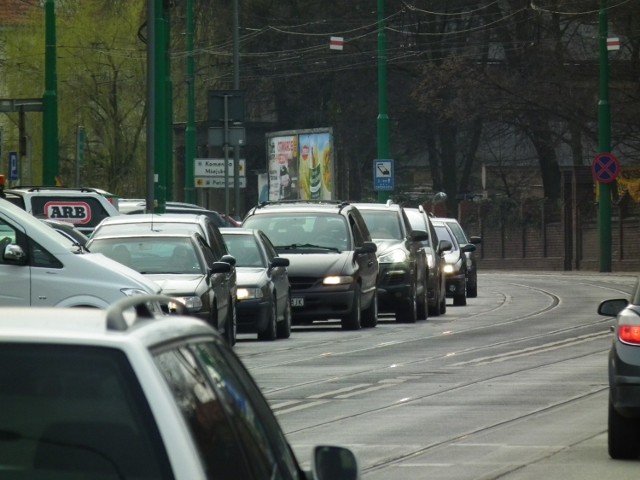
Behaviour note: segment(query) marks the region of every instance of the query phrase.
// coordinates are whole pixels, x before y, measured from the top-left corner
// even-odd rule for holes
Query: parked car
[[[427,259],[421,243],[429,238],[425,231],[413,230],[410,222],[401,206],[388,201],[386,204],[372,203],[353,203],[362,215],[373,240],[377,246],[377,254],[380,271],[378,283],[379,308],[381,312],[391,312],[396,314],[396,321],[413,323],[420,319],[426,319],[428,315],[427,304],[428,289],[427,284]]]
[[[131,295],[160,293],[160,289],[156,284],[135,271],[99,254],[89,253],[76,243],[58,233],[39,219],[13,204],[0,198],[0,306],[67,307],[82,307],[106,308],[116,300]]]
[[[290,288],[287,269],[290,262],[288,258],[280,257],[266,235],[258,230],[242,228],[222,228],[221,232],[230,254],[236,258],[237,290],[237,317],[238,331],[242,333],[255,332],[260,340],[274,340],[278,338],[289,338],[291,330],[291,305]]]
[[[54,187],[44,186],[24,186],[3,189],[3,198],[31,214],[37,217],[65,221],[72,223],[85,235],[90,236],[94,228],[105,218],[120,215],[120,211],[113,205],[114,197],[107,198],[107,192],[97,189],[87,188]]]
[[[613,340],[608,359],[609,396],[608,403],[608,451],[611,458],[616,459],[636,459],[640,457],[640,437],[638,433],[640,429],[640,276],[635,289],[630,298],[612,299],[601,302],[597,310],[600,315],[616,317]]]
[[[235,275],[229,262],[218,261],[200,233],[194,232],[172,232],[170,228],[147,228],[143,226],[136,231],[129,231],[126,235],[110,232],[108,228],[101,230],[100,235],[91,238],[86,246],[94,253],[101,253],[139,272],[160,286],[163,294],[173,297],[185,305],[189,314],[204,320],[223,333],[230,345],[234,345],[236,339],[235,282]]]
[[[467,304],[467,258],[465,253],[476,249],[475,244],[459,244],[454,234],[448,224],[441,219],[435,218],[431,218],[432,223],[436,231],[439,241],[444,240],[449,241],[453,247],[444,253],[445,264],[444,267],[447,296],[453,298],[453,304],[456,306],[463,306]]]
[[[477,297],[477,289],[478,285],[477,280],[477,271],[478,265],[476,253],[476,250],[465,252],[467,259],[467,282],[466,293],[467,297],[472,298]],[[480,236],[468,236],[456,218],[442,218],[441,216],[440,220],[444,221],[450,228],[460,245],[471,244],[477,245],[483,242]]]
[[[207,209],[196,204],[181,202],[169,201],[165,203],[165,208],[163,214],[187,214],[192,215],[197,214],[207,216],[216,227],[220,228],[234,226],[218,212]],[[119,206],[120,212],[126,214],[144,214],[146,210],[146,200],[142,199],[119,199]]]
[[[290,260],[288,271],[291,288],[292,319],[294,324],[318,320],[341,319],[342,329],[354,330],[363,327],[375,327],[377,323],[377,296],[376,283],[378,272],[378,262],[375,254],[376,246],[372,241],[365,223],[357,209],[347,202],[299,202],[264,203],[251,209],[243,221],[243,227],[262,230],[271,241],[279,255]]]
[[[163,296],[138,296],[114,304],[106,312],[95,309],[0,308],[0,419],[3,447],[0,451],[0,468],[14,478],[203,480],[278,479],[356,480],[360,477],[357,459],[349,449],[335,446],[314,447],[310,470],[303,470],[262,392],[240,360],[216,331],[204,322],[186,315],[155,315],[146,302],[171,301]]]
[[[424,231],[428,234],[428,239],[421,242],[423,248],[427,259],[427,291],[428,313],[431,317],[446,313],[446,285],[444,269],[445,261],[443,256],[444,252],[451,249],[452,245],[446,240],[439,240],[434,227],[428,215],[424,210],[422,206],[415,208],[404,208],[413,230]]]

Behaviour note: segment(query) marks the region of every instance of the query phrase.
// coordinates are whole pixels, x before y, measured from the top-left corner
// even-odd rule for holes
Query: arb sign
[[[611,183],[619,176],[621,168],[620,163],[616,157],[609,153],[601,153],[595,157],[592,163],[592,173],[594,180],[603,183]]]

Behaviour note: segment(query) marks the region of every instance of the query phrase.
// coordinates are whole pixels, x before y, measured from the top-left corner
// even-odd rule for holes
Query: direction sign
[[[210,158],[206,159],[195,159],[194,175],[203,177],[205,176],[224,177],[225,175],[224,166],[225,160],[220,158]],[[239,159],[239,176],[243,178],[246,174],[246,159]],[[228,175],[233,178],[234,175],[234,159],[229,159],[227,163],[228,167]]]
[[[374,161],[373,167],[374,175],[374,191],[394,191],[394,161],[390,159],[378,159]]]
[[[621,168],[619,160],[613,155],[609,153],[601,153],[595,157],[592,163],[592,175],[595,181],[607,184],[612,182],[620,175]]]
[[[225,177],[220,177],[205,176],[201,177],[194,177],[195,187],[202,188],[218,188],[225,189]],[[246,177],[239,177],[239,188],[246,188]],[[228,184],[229,188],[234,188],[234,179],[230,177],[228,180]]]

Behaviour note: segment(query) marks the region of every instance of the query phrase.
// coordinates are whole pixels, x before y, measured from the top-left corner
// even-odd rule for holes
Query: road
[[[323,322],[293,329],[291,339],[259,343],[253,335],[240,335],[236,350],[268,398],[300,461],[308,460],[313,445],[327,443],[349,446],[358,456],[364,480],[400,479],[405,480],[568,479],[636,479],[640,471],[640,462],[611,461],[607,453],[607,356],[611,341],[613,319],[596,315],[597,303],[608,298],[627,298],[635,285],[635,275],[567,272],[480,272],[478,297],[469,299],[466,307],[454,307],[449,298],[446,314],[413,324],[397,324],[392,316],[381,318],[376,328],[342,332],[338,322]]]

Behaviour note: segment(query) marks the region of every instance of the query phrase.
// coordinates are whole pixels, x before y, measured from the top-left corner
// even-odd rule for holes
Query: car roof
[[[102,225],[107,224],[124,224],[147,223],[198,223],[203,219],[208,219],[207,215],[197,214],[176,214],[168,213],[164,214],[152,213],[142,213],[138,214],[121,215],[105,218],[101,223]]]
[[[353,204],[353,205],[360,210],[391,210],[398,211],[402,208],[399,204],[391,203],[372,203],[374,202],[366,203],[361,203],[357,202]]]
[[[239,227],[224,227],[219,229],[222,234],[227,234],[248,235],[255,235],[257,231],[256,229]]]
[[[270,213],[274,211],[299,212],[321,212],[338,211],[338,212],[352,205],[348,202],[334,201],[314,201],[294,200],[296,201],[268,202],[261,203],[249,211],[248,216],[264,213]]]

